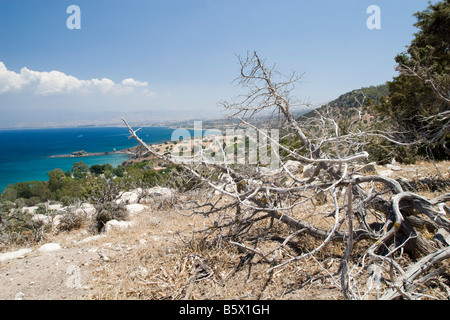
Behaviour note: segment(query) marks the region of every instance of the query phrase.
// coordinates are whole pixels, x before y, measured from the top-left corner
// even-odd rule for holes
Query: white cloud
[[[8,71],[5,65],[1,62],[0,63],[0,94],[5,92],[17,90],[21,88],[25,80],[22,76],[12,71]]]
[[[130,78],[125,79],[120,83],[115,83],[111,80],[106,78],[99,79],[81,80],[75,77],[63,73],[59,71],[42,72],[30,70],[25,67],[21,69],[19,73],[14,72],[7,69],[3,62],[0,62],[0,94],[10,92],[14,93],[27,92],[31,92],[36,95],[45,96],[55,94],[71,94],[76,93],[83,94],[96,93],[116,95],[122,95],[139,94],[147,96],[155,96],[155,93],[149,91],[147,82],[143,82]]]
[[[146,82],[142,82],[135,80],[131,78],[127,78],[122,81],[122,85],[129,86],[140,87],[144,87],[148,86],[148,83]]]

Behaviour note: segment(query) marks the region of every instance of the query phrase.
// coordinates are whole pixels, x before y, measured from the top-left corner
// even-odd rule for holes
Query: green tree
[[[450,157],[449,141],[450,125],[449,114],[450,105],[450,0],[445,0],[431,5],[425,10],[414,14],[418,21],[413,25],[419,29],[406,51],[396,56],[397,70],[401,73],[388,83],[389,94],[386,100],[376,108],[380,113],[387,115],[403,140],[415,141],[433,151],[434,157]]]
[[[16,198],[23,198],[27,199],[33,196],[33,194],[31,190],[30,183],[28,182],[18,182],[20,183],[16,183],[13,187],[16,191]]]
[[[125,171],[125,167],[121,165],[118,165],[117,167],[113,169],[112,173],[118,177],[123,177]]]
[[[99,175],[103,173],[104,172],[104,168],[100,165],[96,164],[97,165],[92,165],[89,170],[92,174]]]
[[[92,165],[89,169],[89,171],[93,174],[100,175],[104,173],[109,172],[115,174],[115,170],[110,164],[106,163],[107,164],[99,165]]]
[[[65,177],[66,177],[64,173],[61,169],[58,168],[46,173],[49,176],[48,187],[52,192],[56,193],[57,191],[58,190],[62,188],[65,182]]]
[[[81,161],[73,164],[72,171],[74,179],[80,180],[81,179],[85,179],[89,172],[89,167],[85,162]]]

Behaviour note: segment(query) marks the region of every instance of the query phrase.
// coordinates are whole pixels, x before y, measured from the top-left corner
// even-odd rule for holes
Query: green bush
[[[97,212],[94,218],[93,224],[91,226],[91,230],[98,232],[101,232],[104,227],[108,221],[113,220],[125,220],[128,216],[128,212],[123,204],[118,204],[114,202],[107,202],[105,203],[99,204],[95,206]]]

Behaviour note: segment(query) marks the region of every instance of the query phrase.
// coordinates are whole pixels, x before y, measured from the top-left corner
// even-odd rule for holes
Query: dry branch
[[[369,280],[375,278],[364,268],[351,273],[353,249],[363,238],[368,241],[364,252],[359,254],[364,264],[367,256],[371,266],[390,271],[392,287],[383,295],[384,299],[398,298],[400,288],[403,296],[410,297],[414,286],[404,284],[410,283],[450,256],[448,244],[436,251],[434,242],[421,236],[421,231],[414,223],[428,224],[450,232],[450,223],[448,218],[450,193],[430,200],[411,192],[405,192],[396,180],[373,174],[364,176],[358,169],[369,155],[365,150],[366,142],[363,133],[341,135],[334,119],[322,117],[310,128],[296,121],[291,112],[297,104],[290,94],[295,82],[299,78],[294,75],[283,78],[275,70],[267,68],[257,54],[253,53],[244,60],[240,60],[241,70],[240,84],[249,89],[249,93],[233,103],[222,102],[223,106],[241,119],[242,123],[257,131],[282,151],[276,155],[281,167],[273,172],[263,173],[260,163],[254,166],[212,162],[198,155],[180,161],[168,155],[160,155],[137,136],[136,131],[123,119],[131,134],[145,149],[160,159],[180,166],[190,175],[203,182],[205,186],[202,196],[183,202],[183,207],[193,213],[217,217],[214,225],[203,230],[216,235],[216,243],[228,242],[234,246],[261,256],[260,262],[269,264],[268,272],[325,251],[330,242],[341,243],[345,249],[340,270],[341,286],[345,298],[367,297],[367,293],[358,293],[356,276]],[[263,131],[249,122],[247,118],[265,110],[279,115],[279,121],[283,120],[285,135],[298,142],[295,149],[270,137]],[[245,244],[247,240],[263,238],[278,229],[272,227],[275,223],[283,225],[289,232],[288,236],[280,235],[284,240],[280,246],[269,251],[253,248]],[[279,252],[295,236],[309,237],[317,241],[314,248],[287,259],[279,256]],[[326,203],[328,215],[334,218],[332,223],[326,227],[317,224],[317,220],[307,221],[306,216],[324,216],[316,209]],[[311,166],[311,175],[302,178],[286,166],[288,160],[293,161],[300,167]],[[413,258],[427,256],[414,265],[406,265],[402,257],[405,251]],[[270,220],[268,228],[262,224],[265,220]],[[314,210],[306,204],[314,201]],[[275,76],[281,77],[281,81],[275,81]],[[377,283],[381,283],[381,277],[377,277]]]

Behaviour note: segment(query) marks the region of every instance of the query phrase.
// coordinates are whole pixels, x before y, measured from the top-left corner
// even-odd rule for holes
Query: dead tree
[[[375,294],[377,298],[416,298],[421,296],[413,291],[418,287],[416,280],[422,284],[431,278],[429,271],[433,269],[433,275],[449,271],[446,267],[434,269],[449,257],[449,242],[450,222],[448,218],[450,193],[430,200],[414,193],[404,191],[396,180],[366,173],[368,154],[365,150],[368,133],[360,132],[342,134],[335,119],[323,115],[300,123],[294,118],[292,111],[298,104],[290,94],[298,77],[294,75],[285,77],[266,65],[254,52],[239,62],[241,66],[239,84],[248,89],[249,93],[233,102],[220,102],[224,107],[241,120],[242,124],[257,131],[278,147],[279,151],[276,155],[280,165],[278,169],[265,168],[258,161],[255,165],[230,163],[206,159],[202,153],[205,149],[201,146],[192,157],[181,161],[168,154],[162,156],[138,137],[137,132],[123,119],[131,134],[145,149],[160,159],[180,165],[188,173],[203,183],[205,188],[202,196],[183,203],[192,213],[216,217],[216,222],[207,231],[217,233],[217,244],[228,243],[242,250],[259,256],[270,272],[326,250],[329,243],[341,243],[345,252],[340,261],[340,285],[345,298],[352,299],[363,299]],[[274,249],[258,248],[249,244],[254,237],[251,232],[256,227],[259,235],[270,232],[275,224],[285,226],[288,232],[278,236],[284,240]],[[276,141],[264,131],[249,122],[253,116],[266,111],[277,119],[284,136]],[[314,239],[315,247],[305,252],[285,259],[281,253],[292,240],[301,237]],[[436,235],[440,235],[443,240],[431,240],[423,236],[421,230],[428,225]],[[366,244],[364,253],[354,257],[353,248],[364,239]],[[318,216],[332,220],[327,225],[317,224],[318,220],[306,218]],[[360,278],[377,285],[362,289]],[[225,154],[225,148],[220,144],[216,152]],[[406,253],[410,258],[404,260]]]

